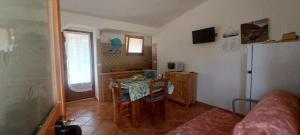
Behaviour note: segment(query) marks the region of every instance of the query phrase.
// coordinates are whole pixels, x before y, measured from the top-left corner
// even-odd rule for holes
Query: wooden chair
[[[167,88],[168,80],[164,79],[158,79],[160,80],[155,80],[151,81],[149,86],[150,88],[150,95],[144,98],[144,102],[150,104],[151,104],[151,110],[152,124],[154,125],[155,118],[157,110],[158,111],[160,111],[163,121],[167,120],[166,119],[166,104]]]
[[[115,81],[117,85],[116,87],[112,87],[112,91],[114,107],[114,121],[119,127],[124,117],[126,118],[131,117],[131,102],[129,98],[129,94],[123,91],[119,82]]]

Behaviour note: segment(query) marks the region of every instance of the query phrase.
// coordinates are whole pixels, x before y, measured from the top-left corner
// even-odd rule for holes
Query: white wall
[[[144,45],[147,46],[152,46],[152,36],[145,35],[137,33],[128,32],[122,31],[101,31],[101,36],[100,34],[101,40],[101,42],[104,43],[110,43],[110,40],[114,38],[118,38],[123,42],[121,43],[125,44],[125,35],[142,36],[144,37]]]
[[[93,32],[94,38],[94,59],[95,79],[95,94],[98,100],[99,98],[99,90],[100,86],[98,79],[98,74],[99,74],[97,70],[99,65],[98,64],[98,63],[102,63],[97,58],[97,38],[99,38],[99,31],[103,29],[113,29],[117,30],[134,32],[143,34],[152,35],[158,32],[158,29],[150,27],[134,24],[123,22],[110,20],[96,17],[89,16],[63,11],[61,13],[62,29],[71,29],[82,30],[86,31]]]
[[[125,22],[110,20],[96,17],[78,14],[64,11],[63,10],[61,15],[62,17],[62,27],[64,28],[69,26],[88,27],[93,28],[98,30],[105,29],[113,29],[117,30],[134,32],[144,34],[152,35],[158,32],[158,29],[141,25],[134,24]]]
[[[281,38],[282,33],[287,32],[295,31],[300,35],[300,1],[298,0],[214,0],[207,0],[207,1],[174,20],[162,28],[160,33],[153,38],[154,42],[158,43],[158,68],[160,73],[166,71],[166,63],[169,61],[182,61],[185,63],[187,71],[199,72],[198,83],[197,100],[206,103],[226,109],[231,109],[231,102],[233,98],[245,96],[246,68],[246,53],[244,45],[234,51],[223,51],[223,45],[226,40],[221,37],[223,33],[231,27],[236,30],[240,30],[240,24],[260,19],[266,18],[270,18],[270,33],[271,39],[275,39],[277,40]],[[219,35],[216,42],[212,43],[196,45],[192,45],[192,31],[212,26],[216,27],[216,30]]]

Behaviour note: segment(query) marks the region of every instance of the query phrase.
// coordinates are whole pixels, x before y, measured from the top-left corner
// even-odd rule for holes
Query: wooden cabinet
[[[187,108],[189,104],[192,104],[196,102],[196,98],[197,92],[196,94],[197,88],[197,73],[181,72],[166,72],[165,75],[165,77],[171,81],[174,84],[175,88],[173,94],[168,97],[168,99],[184,104],[185,104]]]

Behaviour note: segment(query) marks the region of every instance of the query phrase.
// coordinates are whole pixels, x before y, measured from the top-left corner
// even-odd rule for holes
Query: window
[[[143,54],[144,38],[143,36],[133,36],[125,35],[126,49],[127,54]]]

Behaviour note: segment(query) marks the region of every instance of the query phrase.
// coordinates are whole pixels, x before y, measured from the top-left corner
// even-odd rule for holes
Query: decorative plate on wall
[[[110,53],[120,53],[120,48],[122,47],[122,43],[120,39],[118,38],[113,38],[111,41],[110,39],[112,48],[110,51],[109,49]]]

